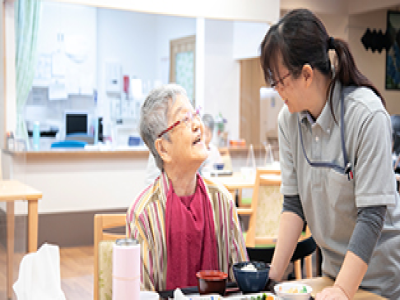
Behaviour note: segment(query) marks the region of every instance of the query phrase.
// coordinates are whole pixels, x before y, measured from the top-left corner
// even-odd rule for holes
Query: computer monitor
[[[87,135],[89,132],[89,117],[87,112],[65,112],[65,136],[67,137],[68,135],[75,134],[80,134]]]

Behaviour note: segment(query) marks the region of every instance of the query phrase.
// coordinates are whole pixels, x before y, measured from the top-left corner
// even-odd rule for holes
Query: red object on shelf
[[[129,92],[129,76],[126,75],[124,76],[123,77],[124,89],[123,87],[124,92],[128,94]]]
[[[230,140],[230,146],[246,146],[246,141],[243,139],[239,139],[241,140]]]

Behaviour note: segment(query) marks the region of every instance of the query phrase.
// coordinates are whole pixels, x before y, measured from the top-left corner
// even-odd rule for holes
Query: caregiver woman
[[[383,97],[373,85],[357,68],[347,43],[329,36],[320,20],[308,10],[300,9],[290,12],[268,31],[261,45],[261,62],[265,77],[279,93],[285,104],[279,116],[279,139],[282,180],[281,191],[284,195],[284,206],[279,229],[279,238],[272,262],[270,277],[279,281],[288,264],[303,227],[306,221],[322,253],[323,261],[322,270],[324,275],[334,279],[334,285],[325,289],[317,295],[317,299],[352,299],[358,286],[391,299],[400,299],[400,219],[398,199],[391,159],[391,125]],[[334,52],[336,59],[334,68],[329,57],[329,49]]]

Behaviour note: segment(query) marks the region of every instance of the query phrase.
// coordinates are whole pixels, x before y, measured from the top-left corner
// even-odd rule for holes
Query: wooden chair
[[[244,198],[242,195],[242,190],[239,190],[238,193],[238,206],[241,207],[251,207],[252,197],[248,198]],[[265,174],[280,175],[281,173],[281,172],[280,168],[269,167],[265,166],[266,167],[260,167],[258,168],[263,175]]]
[[[271,174],[269,169],[264,168],[257,168],[254,190],[250,208],[238,208],[237,210],[239,215],[245,215],[249,216],[249,224],[246,236],[246,247],[249,249],[259,248],[263,245],[271,250],[277,242],[280,217],[283,203],[283,196],[280,192],[281,176],[276,174]],[[312,278],[312,264],[311,255],[305,256],[306,268],[306,277]],[[300,259],[294,262],[295,268],[295,274],[297,279],[302,279]],[[312,237],[307,228],[306,234],[301,237],[299,241]]]
[[[112,277],[112,247],[115,240],[126,237],[126,234],[104,232],[104,230],[121,227],[126,227],[126,214],[96,214],[94,218],[94,300],[106,299],[107,294],[99,290],[106,290],[110,294],[107,296],[111,297]],[[102,274],[103,269],[102,262],[106,271]]]

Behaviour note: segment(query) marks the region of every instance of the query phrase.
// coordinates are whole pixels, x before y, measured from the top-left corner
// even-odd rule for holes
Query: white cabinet
[[[42,14],[39,26],[37,48],[38,58],[35,76],[33,86],[49,87],[49,100],[64,99],[70,94],[87,95],[92,95],[93,91],[96,87],[97,78],[96,74],[97,54],[97,9],[92,7],[73,5],[43,1],[42,6]]]

